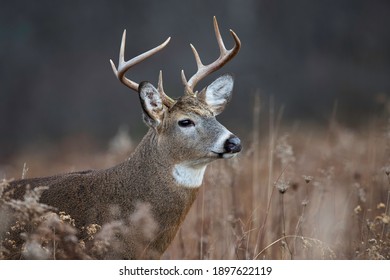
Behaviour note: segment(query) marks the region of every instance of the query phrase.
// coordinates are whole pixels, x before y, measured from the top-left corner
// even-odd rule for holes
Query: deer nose
[[[226,141],[224,145],[224,149],[226,153],[236,153],[240,152],[242,148],[240,139],[237,137],[233,135],[232,134]]]

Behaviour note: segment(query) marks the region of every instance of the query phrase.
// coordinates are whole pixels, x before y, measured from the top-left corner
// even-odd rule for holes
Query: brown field
[[[390,259],[390,218],[389,214],[390,180],[390,121],[386,118],[373,118],[358,129],[350,129],[339,124],[334,116],[325,127],[309,125],[283,125],[281,115],[265,113],[266,125],[258,123],[263,114],[255,107],[253,133],[247,138],[245,150],[233,160],[222,160],[212,163],[208,168],[205,180],[196,201],[172,244],[162,257],[166,259]],[[10,201],[0,187],[1,203],[9,203],[20,212],[19,223],[6,226],[7,215],[1,212],[0,234],[1,239],[0,258],[6,258],[21,249],[14,246],[14,238],[22,238],[27,244],[19,255],[24,258],[97,258],[109,248],[108,241],[98,233],[104,230],[97,226],[86,229],[92,238],[100,242],[87,252],[84,242],[76,238],[71,218],[64,214],[43,219],[39,216],[51,210],[36,202],[40,193],[32,193],[22,202]],[[80,154],[80,146],[65,144],[55,151],[40,151],[18,154],[2,171],[8,179],[24,176],[31,177],[91,168],[104,168],[124,160],[132,148],[129,136],[122,133],[110,148],[102,152],[90,152],[86,149]],[[105,227],[106,235],[110,237],[110,228]],[[141,217],[146,224],[148,217]],[[27,162],[27,168],[23,168],[23,162]],[[2,186],[8,182],[4,179]],[[27,247],[32,251],[26,253]]]

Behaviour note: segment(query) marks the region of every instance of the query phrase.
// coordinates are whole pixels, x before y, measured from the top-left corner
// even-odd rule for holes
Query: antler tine
[[[213,18],[213,23],[216,37],[217,41],[220,51],[221,56],[227,51],[225,46],[221,35],[219,29],[217,21],[215,15]]]
[[[217,21],[214,15],[213,21],[215,33],[220,52],[219,58],[215,61],[207,65],[205,65],[202,63],[198,53],[195,48],[192,44],[190,45],[192,50],[194,54],[198,69],[196,73],[187,81],[183,69],[181,74],[183,83],[185,86],[185,91],[187,94],[194,95],[194,89],[197,83],[204,78],[210,74],[216,71],[222,67],[228,62],[239,52],[241,45],[240,40],[233,30],[229,30],[235,42],[234,48],[227,50],[225,46],[221,35],[219,29]]]
[[[188,83],[187,79],[185,75],[184,70],[181,70],[181,76],[182,82],[185,87],[185,94],[190,95],[195,97],[195,93],[193,91],[190,87]]]
[[[197,65],[198,69],[199,67],[203,67],[204,66],[202,62],[201,61],[200,57],[195,47],[191,44],[190,45],[190,46],[193,52]]]
[[[128,87],[138,92],[139,84],[125,77],[125,74],[130,68],[146,59],[152,56],[164,48],[169,42],[171,38],[169,37],[161,44],[158,46],[131,59],[125,62],[124,56],[126,37],[126,30],[124,30],[122,38],[119,56],[118,69],[112,60],[110,60],[111,65],[114,73],[120,81]],[[164,94],[169,101],[174,101],[168,97]]]
[[[165,93],[163,87],[162,71],[161,69],[159,73],[158,86],[158,92],[159,92],[164,104],[168,107],[171,108],[175,102],[174,100],[167,95]]]

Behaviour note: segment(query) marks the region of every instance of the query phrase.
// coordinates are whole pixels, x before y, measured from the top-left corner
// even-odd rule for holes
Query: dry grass
[[[390,120],[375,120],[357,130],[351,130],[338,124],[334,117],[327,128],[303,126],[282,127],[280,123],[281,114],[268,114],[269,123],[263,132],[257,119],[262,117],[256,104],[254,112],[254,126],[251,143],[241,155],[231,160],[219,161],[210,165],[198,197],[174,241],[162,257],[166,259],[390,259]],[[36,258],[40,259],[77,258],[100,258],[108,253],[115,254],[116,247],[112,236],[131,233],[130,224],[138,221],[149,227],[144,236],[153,231],[153,226],[148,220],[148,206],[140,205],[139,212],[128,221],[117,221],[107,225],[91,225],[85,229],[87,238],[82,240],[77,238],[72,219],[64,213],[54,214],[52,209],[37,202],[43,187],[27,193],[24,201],[13,201],[2,189],[8,183],[5,179],[0,185],[0,217],[0,233],[1,239],[0,258]],[[83,154],[82,158],[77,154],[68,153],[59,157],[58,162],[49,157],[40,157],[37,165],[30,164],[29,177],[88,167],[107,167],[125,158],[128,152],[117,147],[105,153],[94,155]],[[9,220],[4,204],[15,210],[19,215],[16,221]],[[21,240],[25,243],[22,249],[14,247],[17,240]],[[75,167],[69,165],[64,169],[64,161],[80,164]],[[7,175],[17,177],[16,171],[8,168]],[[20,158],[15,158],[14,165],[20,164]],[[127,150],[130,146],[124,141]],[[35,158],[29,157],[31,163]]]
[[[77,230],[75,226],[75,220],[63,212],[58,212],[53,208],[39,202],[39,198],[46,187],[37,187],[31,190],[27,186],[27,191],[22,201],[12,199],[12,190],[6,191],[9,181],[3,180],[0,184],[0,211],[1,215],[0,232],[0,259],[38,259],[42,260],[49,259],[117,259],[122,251],[127,249],[120,240],[132,237],[136,234],[141,235],[136,238],[142,244],[138,244],[138,256],[143,257],[143,250],[155,236],[156,225],[150,213],[150,205],[140,203],[134,213],[126,220],[115,220],[104,225],[92,224]],[[144,229],[140,232],[136,228]]]

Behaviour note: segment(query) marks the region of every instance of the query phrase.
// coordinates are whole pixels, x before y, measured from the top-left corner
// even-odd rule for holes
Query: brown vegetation
[[[258,131],[259,110],[255,108],[255,127],[251,143],[242,154],[231,160],[222,160],[209,165],[202,188],[196,201],[185,220],[174,241],[162,257],[166,259],[390,259],[390,120],[374,120],[357,130],[352,130],[342,126],[332,119],[328,127],[322,129],[301,125],[282,127],[277,119],[270,115],[267,131]],[[38,201],[44,186],[27,192],[23,201],[12,200],[9,192],[3,191],[8,181],[4,179],[0,186],[0,258],[45,259],[96,259],[108,254],[115,258],[115,250],[124,249],[115,247],[115,239],[117,235],[131,234],[131,223],[145,223],[145,243],[154,233],[153,221],[148,214],[148,205],[140,205],[139,211],[126,221],[117,221],[104,225],[91,225],[85,229],[84,239],[80,239],[74,227],[74,221],[65,213],[54,214],[52,209]],[[47,176],[50,172],[69,171],[74,168],[68,165],[64,171],[64,162],[74,162],[79,170],[87,165],[97,168],[108,166],[123,159],[131,146],[122,131],[120,138],[124,149],[116,147],[100,155],[76,155],[69,153],[62,155],[57,162],[48,157],[40,157],[36,166],[31,164],[27,176]],[[12,220],[7,209],[17,212],[17,220]],[[17,173],[11,170],[8,174],[16,177]],[[22,248],[16,246],[21,240],[24,244]],[[35,162],[35,158],[29,158],[29,162]]]

